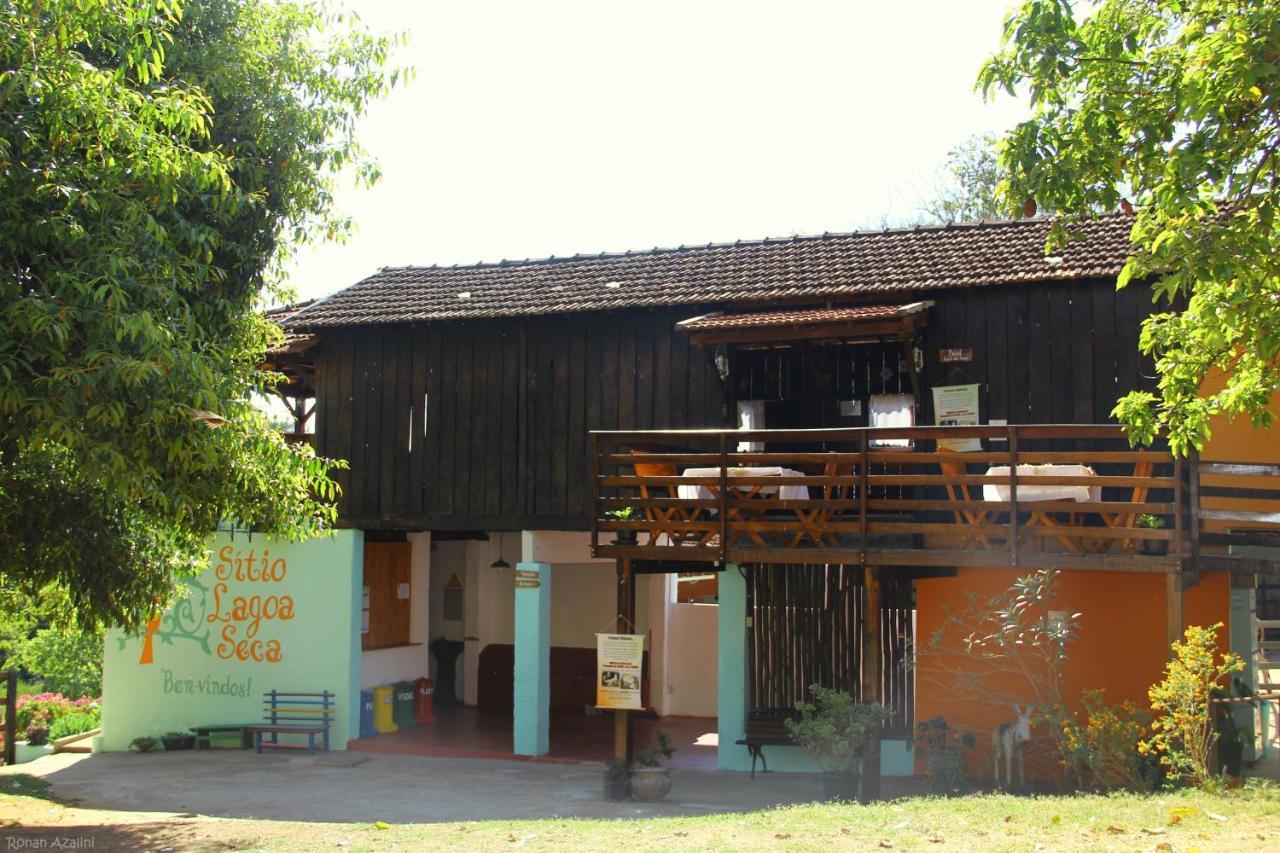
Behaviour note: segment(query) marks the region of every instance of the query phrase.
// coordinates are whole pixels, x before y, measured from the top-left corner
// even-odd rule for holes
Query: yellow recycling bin
[[[373,688],[373,717],[374,729],[381,734],[397,732],[400,727],[393,721],[394,699],[394,689],[392,685],[382,685]]]

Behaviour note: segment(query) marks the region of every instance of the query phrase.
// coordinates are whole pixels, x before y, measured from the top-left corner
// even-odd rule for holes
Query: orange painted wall
[[[1165,577],[1157,573],[1071,571],[1060,572],[1057,599],[1052,608],[1081,613],[1079,636],[1069,647],[1062,694],[1071,708],[1077,709],[1084,690],[1103,688],[1110,703],[1132,700],[1145,706],[1147,688],[1161,677],[1167,656],[1166,635]],[[978,745],[969,752],[969,774],[977,779],[992,777],[991,731],[1001,723],[1014,719],[1010,704],[979,703],[954,692],[955,675],[946,664],[928,655],[927,644],[945,619],[947,607],[953,612],[965,609],[970,592],[981,602],[1011,585],[1020,572],[1012,569],[959,569],[957,577],[917,580],[917,606],[916,719],[923,722],[941,714],[955,728],[973,733]],[[1184,595],[1186,624],[1227,623],[1229,616],[1229,586],[1226,574],[1212,573]],[[1027,753],[1028,777],[1057,778],[1059,773],[1044,731],[1036,730],[1036,744]],[[1003,695],[1018,696],[1020,681],[1014,679],[993,686]]]

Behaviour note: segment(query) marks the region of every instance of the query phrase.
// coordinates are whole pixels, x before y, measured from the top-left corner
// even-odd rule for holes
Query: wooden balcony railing
[[[1076,567],[1164,572],[1180,570],[1198,540],[1199,507],[1193,512],[1191,464],[1161,449],[1132,449],[1119,427],[1108,425],[1028,425],[1004,427],[935,427],[777,431],[665,431],[593,433],[593,554],[604,557],[715,563],[854,563],[885,565]],[[964,440],[979,450],[959,453],[948,447]]]

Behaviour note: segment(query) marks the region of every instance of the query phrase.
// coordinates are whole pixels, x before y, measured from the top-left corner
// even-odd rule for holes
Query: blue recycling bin
[[[361,691],[360,698],[361,703],[360,720],[360,737],[371,737],[376,735],[377,731],[374,725],[373,718],[374,700],[372,691]]]

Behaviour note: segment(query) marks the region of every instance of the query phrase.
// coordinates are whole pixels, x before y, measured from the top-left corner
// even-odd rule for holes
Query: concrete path
[[[15,772],[32,774],[52,783],[55,796],[91,809],[295,821],[415,823],[453,821],[560,817],[627,818],[749,810],[821,799],[821,784],[814,775],[772,773],[751,779],[744,773],[673,770],[673,790],[667,799],[656,803],[605,801],[602,796],[602,770],[596,766],[333,752],[316,757],[257,754],[233,750],[147,754],[121,753],[49,756],[30,763],[0,769],[0,777]],[[886,796],[905,792],[893,790],[894,780],[885,779]]]

